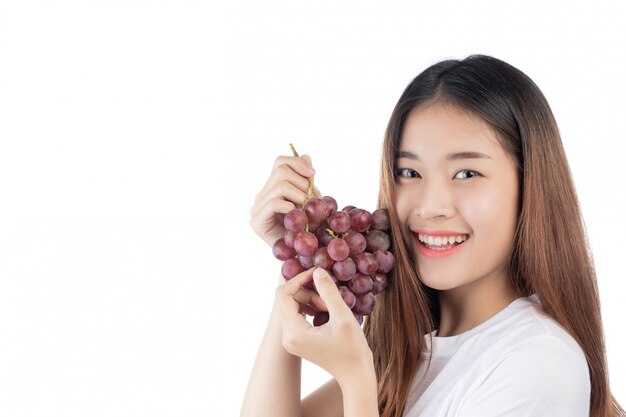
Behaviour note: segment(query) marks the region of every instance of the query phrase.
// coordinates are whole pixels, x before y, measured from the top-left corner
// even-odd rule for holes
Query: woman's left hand
[[[345,303],[334,282],[325,270],[318,267],[313,274],[315,286],[329,313],[329,321],[323,325],[316,327],[311,326],[300,312],[297,294],[303,285],[311,280],[311,271],[305,271],[283,284],[276,292],[277,300],[282,318],[282,342],[285,349],[290,353],[308,360],[318,365],[334,376],[341,387],[367,375],[374,375],[372,353],[369,347],[364,334],[353,313]]]

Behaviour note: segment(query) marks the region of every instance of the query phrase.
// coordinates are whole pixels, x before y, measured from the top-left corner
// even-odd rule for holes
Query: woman
[[[474,55],[462,60],[445,60],[426,69],[408,85],[393,111],[384,139],[379,206],[387,208],[392,219],[392,249],[397,257],[389,288],[377,297],[376,307],[364,324],[364,335],[326,271],[313,269],[302,273],[277,288],[275,305],[254,366],[242,408],[242,416],[521,416],[616,416],[624,413],[610,393],[595,272],[570,171],[554,117],[543,94],[529,77],[507,63],[488,56]],[[309,177],[315,174],[310,158],[278,157],[271,176],[252,207],[251,227],[270,245],[283,234],[281,216],[305,200]],[[301,401],[300,396],[300,357],[324,367],[334,378]],[[326,325],[313,329],[300,314],[303,309],[328,310],[331,318]],[[319,295],[301,287],[314,278]]]

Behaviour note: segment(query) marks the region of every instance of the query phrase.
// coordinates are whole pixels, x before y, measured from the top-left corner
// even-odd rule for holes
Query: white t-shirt
[[[545,314],[537,297],[532,296],[517,299],[490,319],[470,330],[458,335],[447,337],[433,337],[434,350],[430,345],[430,337],[426,334],[425,357],[432,356],[432,362],[426,375],[427,360],[422,359],[415,376],[404,412],[404,417],[488,417],[503,416],[514,417],[523,416],[576,417],[589,415],[590,389],[589,371],[585,357],[579,345],[558,323]],[[423,383],[417,384],[425,376]]]

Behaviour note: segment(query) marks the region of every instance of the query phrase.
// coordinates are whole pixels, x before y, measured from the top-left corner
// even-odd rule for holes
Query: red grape
[[[329,234],[327,230],[324,228],[320,228],[316,230],[315,234],[317,238],[319,243],[320,243],[324,246],[327,246],[334,238],[333,236]]]
[[[385,232],[377,230],[372,230],[368,232],[366,237],[367,245],[367,250],[372,253],[378,250],[385,250],[389,249],[390,245],[390,241],[389,236]]]
[[[373,282],[370,276],[365,274],[357,273],[349,282],[349,288],[354,294],[359,295],[367,293],[371,291],[373,286]]]
[[[357,232],[363,233],[369,229],[371,224],[371,215],[368,211],[358,208],[354,208],[349,214],[351,218],[351,229]]]
[[[344,233],[348,231],[351,225],[351,219],[350,215],[342,211],[337,211],[331,215],[328,222],[330,229],[337,233]]]
[[[298,255],[298,257],[297,257],[300,262],[305,269],[309,269],[313,267],[314,265],[314,263],[313,256],[308,256]]]
[[[383,208],[375,210],[372,214],[372,223],[371,228],[377,230],[384,231],[390,229],[390,222],[389,215],[387,210]]]
[[[293,209],[286,214],[284,218],[284,225],[287,230],[297,233],[303,231],[308,221],[306,213],[301,209]]]
[[[342,261],[349,257],[350,249],[349,245],[345,240],[340,238],[336,238],[329,243],[327,247],[328,251],[328,255],[335,261]]]
[[[374,252],[374,256],[375,256],[378,262],[378,267],[377,272],[384,273],[388,273],[393,267],[395,260],[395,258],[391,252],[378,250],[378,251]]]
[[[336,278],[342,281],[349,281],[353,277],[356,272],[356,266],[354,262],[351,258],[346,258],[345,260],[336,262],[333,265],[332,269],[334,274]]]
[[[284,278],[288,280],[292,278],[305,270],[305,269],[296,258],[292,258],[285,261],[282,267],[281,272]]]
[[[286,229],[284,236],[285,244],[291,248],[293,248],[295,239],[296,238],[298,233],[287,230]]]
[[[314,234],[310,232],[303,231],[298,234],[294,242],[294,248],[296,252],[300,255],[307,256],[313,256],[318,246],[318,241]]]
[[[360,233],[350,230],[344,234],[343,238],[347,243],[349,247],[349,254],[353,256],[357,255],[357,254],[362,252],[366,249],[367,243],[366,238]]]
[[[354,259],[357,269],[360,273],[369,275],[375,272],[378,268],[378,262],[375,256],[370,253],[364,252],[356,255]]]
[[[317,249],[317,250],[314,256],[313,261],[315,266],[321,268],[328,270],[332,268],[334,261],[329,255],[326,247],[321,247]]]
[[[317,327],[322,325],[328,322],[329,320],[329,313],[325,311],[321,311],[316,313],[313,319],[313,325]]]
[[[296,257],[296,251],[292,248],[287,245],[284,238],[280,238],[274,243],[273,248],[273,253],[276,258],[283,261]]]
[[[362,314],[366,315],[371,313],[375,304],[375,296],[370,292],[360,295],[356,295],[356,302],[353,311],[358,314]]]
[[[387,287],[388,283],[388,279],[386,275],[381,273],[376,273],[371,275],[373,282],[372,292],[373,294],[377,294],[381,292]]]
[[[310,223],[320,224],[328,215],[330,209],[327,203],[323,199],[315,197],[307,201],[304,207],[307,216]]]
[[[329,196],[325,196],[321,197],[327,204],[329,208],[329,215],[337,211],[338,206],[336,201],[333,197]]]
[[[356,302],[356,298],[354,293],[346,286],[343,286],[339,287],[339,292],[347,306],[351,309],[353,308]]]

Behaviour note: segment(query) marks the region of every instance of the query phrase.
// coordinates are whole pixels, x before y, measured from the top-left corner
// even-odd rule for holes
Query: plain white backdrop
[[[270,310],[280,264],[248,226],[250,206],[269,175],[275,156],[289,153],[288,142],[313,158],[318,188],[344,204],[375,208],[383,132],[395,102],[412,77],[439,60],[481,53],[496,56],[523,70],[540,86],[555,113],[575,180],[597,268],[613,393],[626,404],[626,383],[623,242],[626,233],[624,172],[626,88],[622,76],[626,57],[625,6],[623,2],[474,1],[470,2],[362,2],[234,1],[227,4],[197,1],[39,1],[0,1],[0,416],[237,416],[248,377]],[[303,395],[329,377],[311,365],[304,364]]]

